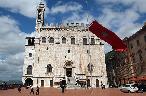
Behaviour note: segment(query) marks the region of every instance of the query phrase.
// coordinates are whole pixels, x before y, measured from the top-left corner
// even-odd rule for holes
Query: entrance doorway
[[[66,68],[66,76],[68,77],[72,77],[72,68]]]
[[[25,85],[28,86],[33,85],[33,80],[31,78],[27,78],[25,81]]]
[[[53,87],[53,80],[50,80],[50,87]]]
[[[99,81],[100,80],[96,79],[96,87],[99,87]]]
[[[41,87],[44,87],[44,80],[41,80]]]

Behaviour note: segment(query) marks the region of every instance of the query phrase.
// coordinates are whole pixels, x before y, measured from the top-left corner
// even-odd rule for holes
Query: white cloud
[[[77,12],[73,12],[71,16],[67,18],[62,19],[64,20],[63,23],[71,22],[75,22],[88,24],[92,21],[94,17],[90,14],[85,13],[81,14],[80,14]]]
[[[126,11],[122,12],[117,12],[111,9],[109,9],[105,8],[104,10],[103,8],[103,14],[99,17],[98,18],[99,22],[103,24],[103,26],[104,26],[110,29],[115,32],[116,32],[116,33],[119,37],[123,39],[124,37],[132,35],[134,33],[140,29],[141,25],[135,22],[139,19],[140,15],[141,14],[139,14],[135,11],[131,9],[127,9]]]
[[[1,28],[0,35],[0,46],[1,44],[0,49],[0,79],[6,80],[7,79],[22,79],[20,78],[22,75],[22,68],[24,57],[24,53],[25,37],[30,34],[28,34],[24,33],[20,30],[18,25],[19,25],[15,20],[8,16],[0,16],[0,22],[1,20],[0,24]]]
[[[146,5],[146,0],[94,0],[98,2],[96,3],[102,3],[102,6],[100,7],[103,7],[102,13],[97,19],[99,22],[100,23],[105,27],[113,31],[114,32],[122,39],[126,37],[128,37],[130,36],[139,30],[140,30],[140,28],[144,25],[137,22],[141,17],[141,13],[146,13],[146,8],[145,3]],[[105,45],[105,52],[109,51],[111,50],[111,46],[106,44]],[[123,9],[118,10],[116,9],[120,8],[120,4],[121,6],[123,5],[128,7],[123,7]],[[119,7],[115,6],[118,5]]]
[[[50,10],[51,15],[52,14],[63,13],[67,12],[78,11],[82,9],[82,5],[79,4],[75,2],[71,2],[67,3],[64,4],[60,5],[59,4],[61,3],[59,3],[55,6],[53,6]]]
[[[36,17],[36,9],[38,5],[40,2],[40,0],[0,0],[0,7],[4,8],[8,8],[11,12],[18,13],[19,13],[25,16],[33,18]],[[45,4],[46,5],[46,2],[43,0],[43,1]],[[47,6],[46,6],[46,10],[48,10]],[[48,11],[45,12],[48,13]]]
[[[94,0],[97,1],[98,4],[99,2],[105,4],[109,5],[107,4],[113,4],[113,6],[114,8],[114,5],[119,4],[119,3],[127,6],[133,8],[133,10],[143,13],[146,13],[146,8],[145,3],[146,5],[146,0]]]

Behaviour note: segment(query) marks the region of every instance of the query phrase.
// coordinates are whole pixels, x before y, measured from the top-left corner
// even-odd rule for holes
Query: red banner
[[[98,37],[106,42],[111,45],[114,50],[117,51],[123,51],[127,49],[126,45],[125,45],[121,39],[113,32],[104,27],[96,21],[94,21],[90,24],[89,29],[90,31]]]

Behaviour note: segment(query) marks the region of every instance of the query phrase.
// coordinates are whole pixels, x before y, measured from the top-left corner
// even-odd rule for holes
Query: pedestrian
[[[66,80],[62,80],[60,83],[60,87],[62,88],[62,92],[63,94],[66,87]]]
[[[70,83],[70,79],[68,77],[68,83]]]
[[[21,93],[21,86],[19,84],[18,88],[18,92]]]
[[[30,94],[33,93],[34,95],[34,91],[33,87],[31,87],[31,91]]]
[[[101,82],[101,88],[104,89],[105,89],[105,85]]]
[[[39,95],[39,87],[37,85],[36,91],[36,95]]]

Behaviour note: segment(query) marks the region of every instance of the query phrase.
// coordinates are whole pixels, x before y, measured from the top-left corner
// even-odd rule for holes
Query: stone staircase
[[[79,89],[80,87],[80,86],[76,84],[76,79],[72,77],[67,77],[67,89]]]

